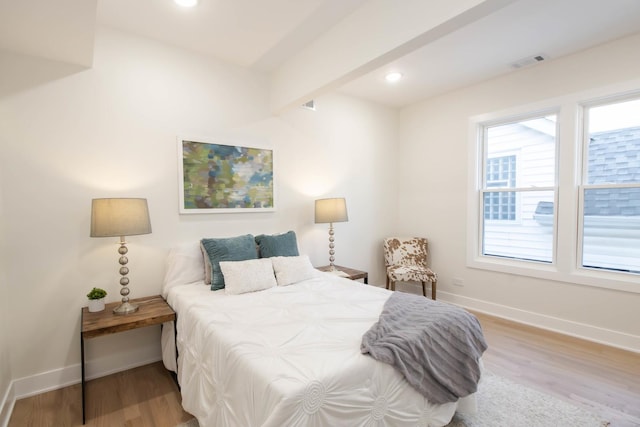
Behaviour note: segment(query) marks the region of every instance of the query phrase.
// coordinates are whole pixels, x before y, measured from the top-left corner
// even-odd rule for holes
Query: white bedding
[[[390,291],[323,273],[317,277],[293,285],[237,295],[226,295],[224,290],[213,291],[201,282],[167,288],[167,300],[178,314],[179,381],[185,410],[197,417],[201,427],[273,427],[296,426],[304,427],[371,426],[442,426],[448,423],[456,410],[475,412],[475,396],[471,395],[454,403],[431,405],[390,366],[360,353],[361,336],[376,322]],[[163,328],[163,357],[168,368],[172,369],[173,345],[173,328]]]

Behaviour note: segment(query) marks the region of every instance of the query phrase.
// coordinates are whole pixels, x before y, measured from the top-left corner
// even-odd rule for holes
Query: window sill
[[[542,262],[513,260],[485,256],[469,259],[466,266],[471,268],[548,280],[596,287],[633,293],[640,294],[640,275],[631,273],[621,273],[605,271],[598,271],[586,268],[575,268],[567,272],[560,271],[556,265]]]

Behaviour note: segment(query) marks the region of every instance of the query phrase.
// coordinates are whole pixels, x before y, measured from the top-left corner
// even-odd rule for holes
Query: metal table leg
[[[86,420],[85,419],[85,358],[84,339],[81,331],[81,377],[82,399],[82,424],[84,425]]]

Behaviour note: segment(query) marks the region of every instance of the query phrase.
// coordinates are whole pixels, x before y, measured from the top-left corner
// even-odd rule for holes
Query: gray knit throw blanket
[[[479,322],[475,316],[463,309],[449,304],[431,300],[421,296],[398,292],[394,292],[386,302],[378,322],[362,336],[361,353],[371,355],[374,359],[394,366],[414,388],[432,403],[439,404],[455,401],[476,391],[480,375],[479,359],[487,347]]]

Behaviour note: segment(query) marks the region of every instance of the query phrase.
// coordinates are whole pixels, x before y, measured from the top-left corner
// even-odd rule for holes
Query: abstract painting
[[[180,168],[180,213],[208,213],[261,212],[274,210],[273,150],[269,149],[200,141],[179,138],[179,148],[181,155]]]

